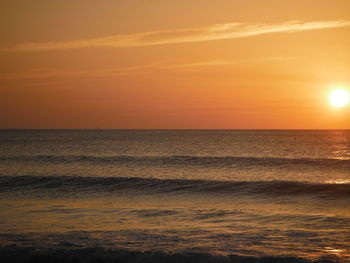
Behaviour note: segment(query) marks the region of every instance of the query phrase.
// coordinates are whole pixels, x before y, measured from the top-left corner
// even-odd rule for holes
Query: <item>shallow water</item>
[[[334,254],[344,261],[350,261],[350,131],[141,131],[110,131],[106,130],[86,131],[42,131],[2,130],[0,134],[0,239],[4,245],[15,244],[21,246],[60,248],[93,247],[180,252],[188,251],[255,256],[298,256],[312,259]]]

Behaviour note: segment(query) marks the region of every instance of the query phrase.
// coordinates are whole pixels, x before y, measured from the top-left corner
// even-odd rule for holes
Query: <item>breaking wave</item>
[[[82,163],[96,165],[114,164],[119,165],[133,165],[156,166],[192,166],[215,167],[252,166],[282,167],[299,166],[325,167],[339,169],[350,169],[350,159],[331,159],[293,158],[282,158],[260,157],[242,157],[228,156],[224,157],[214,156],[98,156],[76,155],[39,155],[27,156],[0,156],[0,161],[33,162],[50,163],[61,163],[65,164],[70,163]]]
[[[125,190],[130,191],[138,191],[142,193],[203,193],[226,194],[251,194],[274,195],[285,195],[289,196],[302,195],[308,195],[317,197],[346,198],[350,198],[350,184],[316,183],[312,183],[288,181],[225,181],[203,180],[177,179],[140,178],[136,177],[88,177],[66,176],[34,176],[27,175],[23,176],[0,176],[0,192],[9,192],[21,190],[35,191],[36,190],[52,190],[62,192],[116,192]]]
[[[59,249],[45,249],[18,247],[13,246],[11,247],[0,247],[0,257],[2,258],[2,262],[10,263],[20,262],[24,263],[45,262],[78,262],[90,263],[95,262],[107,263],[122,262],[136,263],[145,262],[168,263],[195,263],[199,262],[204,263],[268,263],[272,262],[295,263],[326,263],[339,262],[337,258],[321,258],[315,261],[294,257],[271,256],[259,257],[250,256],[230,255],[225,256],[221,255],[216,255],[205,253],[184,252],[180,253],[173,253],[149,251],[133,251],[112,249],[94,248],[72,249],[63,248]]]

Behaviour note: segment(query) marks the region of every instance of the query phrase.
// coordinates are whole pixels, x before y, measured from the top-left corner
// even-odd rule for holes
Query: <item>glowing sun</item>
[[[331,105],[335,107],[343,107],[347,105],[349,103],[350,97],[349,92],[344,89],[339,89],[332,91],[329,96],[329,100]]]

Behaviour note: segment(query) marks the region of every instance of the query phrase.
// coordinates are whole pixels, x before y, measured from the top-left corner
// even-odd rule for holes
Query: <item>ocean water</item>
[[[175,253],[202,252],[222,255],[300,257],[312,260],[323,257],[335,257],[344,262],[350,262],[350,130],[299,131],[251,130],[0,130],[0,246],[12,245],[35,248],[69,249],[98,247],[136,251],[158,251]]]

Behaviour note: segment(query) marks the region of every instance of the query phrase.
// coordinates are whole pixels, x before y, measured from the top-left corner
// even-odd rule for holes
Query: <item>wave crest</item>
[[[53,163],[82,163],[96,165],[112,164],[121,165],[160,166],[191,166],[214,167],[218,168],[223,167],[247,166],[288,167],[309,166],[323,168],[346,169],[350,169],[350,160],[344,159],[335,159],[289,158],[256,157],[223,156],[225,157],[215,156],[98,156],[76,155],[35,155],[33,156],[4,156],[0,157],[0,161],[32,162]]]
[[[285,195],[289,196],[304,195],[308,195],[327,198],[350,198],[350,184],[330,184],[312,183],[288,181],[226,181],[175,179],[142,178],[134,177],[88,177],[66,176],[31,176],[0,176],[0,192],[9,192],[21,190],[52,190],[62,192],[116,192],[125,190],[130,191],[136,191],[144,193],[184,193],[182,192],[197,193],[230,194],[246,194],[253,195],[257,194],[268,195]]]

